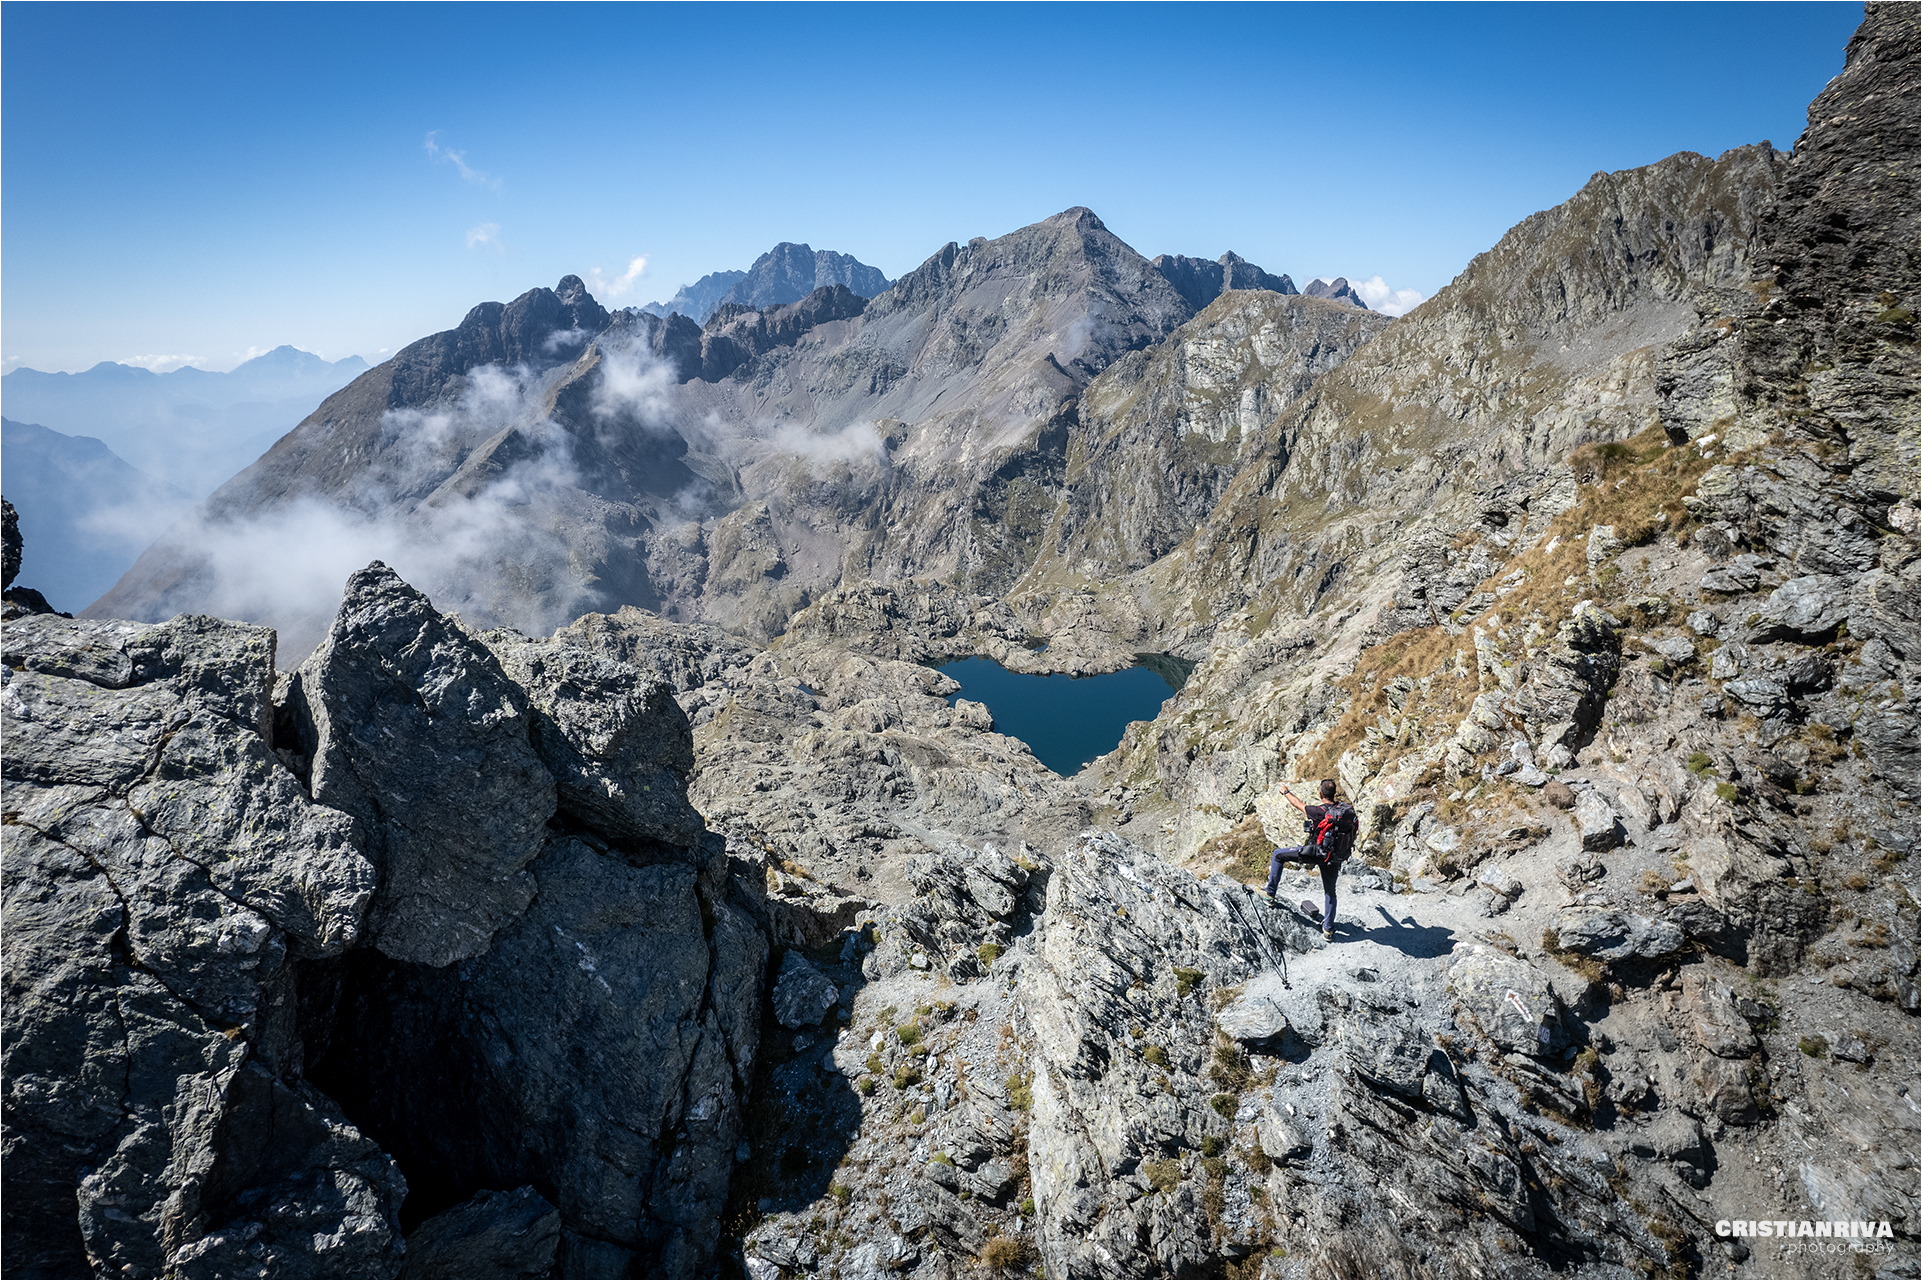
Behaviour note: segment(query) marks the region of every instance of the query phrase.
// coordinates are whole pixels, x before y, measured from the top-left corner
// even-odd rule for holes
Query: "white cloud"
[[[812,472],[818,475],[831,464],[845,464],[851,468],[858,464],[873,464],[884,469],[888,466],[888,456],[881,435],[871,422],[858,422],[833,432],[817,433],[797,424],[781,423],[766,439],[766,446],[772,453],[797,456],[806,462]]]
[[[1413,289],[1392,289],[1380,274],[1365,280],[1351,280],[1351,287],[1372,309],[1389,316],[1398,317],[1413,309],[1425,300],[1425,295]]]
[[[206,367],[207,362],[204,357],[184,354],[150,354],[122,358],[119,363],[145,368],[157,373],[166,373],[185,366]],[[250,355],[254,354],[250,348]]]
[[[501,181],[499,177],[471,167],[465,161],[465,152],[442,147],[437,141],[437,131],[429,131],[424,142],[424,149],[431,159],[447,161],[454,166],[463,180],[473,185],[485,187],[496,191],[500,190]]]
[[[465,236],[466,244],[469,249],[487,246],[499,252],[505,252],[500,237],[501,227],[497,223],[486,222],[468,230]]]
[[[625,271],[621,276],[612,279],[606,278],[598,267],[591,270],[587,281],[590,292],[598,298],[616,299],[629,292],[641,278],[645,271],[647,260],[646,256],[637,256],[630,260]]]
[[[281,628],[280,664],[293,665],[324,635],[348,575],[376,558],[385,561],[443,610],[458,611],[479,625],[507,624],[539,636],[603,602],[575,563],[564,513],[576,499],[578,480],[568,434],[546,418],[541,395],[547,381],[528,369],[486,366],[469,371],[462,396],[429,412],[399,408],[383,415],[380,457],[353,489],[330,498],[306,497],[238,519],[224,519],[199,509],[169,531],[171,541],[202,559],[206,577],[198,605],[224,617],[263,622]],[[503,465],[477,477],[475,485],[436,490],[477,447],[511,428],[521,440],[502,454]]]
[[[601,344],[601,378],[594,391],[593,404],[596,414],[604,420],[632,418],[649,427],[664,427],[671,404],[670,395],[675,382],[674,370],[638,343],[616,341],[604,337]]]

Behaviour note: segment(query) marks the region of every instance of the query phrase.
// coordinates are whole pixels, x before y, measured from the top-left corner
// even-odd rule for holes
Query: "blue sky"
[[[1767,139],[1786,150],[1803,128],[1808,101],[1839,68],[1860,4],[1254,5],[74,5],[9,3],[0,13],[0,356],[5,368],[81,369],[103,358],[225,367],[281,343],[377,361],[416,338],[454,325],[471,305],[599,269],[605,303],[659,299],[706,271],[743,266],[780,239],[848,252],[896,277],[952,239],[999,235],[1074,205],[1087,205],[1142,254],[1235,252],[1299,282],[1340,273],[1430,295],[1520,218],[1570,197],[1592,173]]]

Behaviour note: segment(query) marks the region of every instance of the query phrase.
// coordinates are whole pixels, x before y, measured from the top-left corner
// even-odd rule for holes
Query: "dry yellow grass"
[[[1506,620],[1536,620],[1550,637],[1580,599],[1611,596],[1614,577],[1598,589],[1587,577],[1586,538],[1594,525],[1612,525],[1625,546],[1643,545],[1670,531],[1685,545],[1692,517],[1681,499],[1694,492],[1702,474],[1715,463],[1694,446],[1672,446],[1659,425],[1622,441],[1583,445],[1568,460],[1578,479],[1578,502],[1555,518],[1541,543],[1506,562],[1475,590],[1490,592],[1520,569],[1525,575],[1489,608]],[[1300,777],[1332,776],[1342,755],[1363,741],[1366,729],[1391,710],[1387,688],[1397,677],[1428,678],[1428,688],[1411,690],[1396,721],[1414,718],[1432,731],[1463,715],[1480,689],[1471,636],[1438,625],[1410,630],[1362,651],[1350,673],[1336,683],[1350,698],[1349,707],[1298,766]],[[1384,765],[1419,743],[1399,741],[1387,751]],[[1470,626],[1484,615],[1450,620]]]

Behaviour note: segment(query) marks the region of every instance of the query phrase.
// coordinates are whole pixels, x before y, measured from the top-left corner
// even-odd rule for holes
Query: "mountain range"
[[[94,613],[141,618],[196,608],[276,621],[292,648],[317,638],[332,602],[287,600],[281,579],[245,569],[261,554],[307,565],[324,545],[350,555],[385,537],[413,545],[416,574],[444,597],[458,582],[483,587],[460,598],[467,614],[545,630],[586,609],[633,604],[770,636],[819,592],[855,578],[949,577],[973,590],[1008,590],[1035,562],[1048,524],[1071,528],[1102,517],[1105,468],[1083,475],[1080,454],[1102,448],[1098,414],[1085,413],[1080,394],[1121,357],[1162,343],[1186,324],[1204,346],[1225,326],[1286,377],[1248,390],[1201,433],[1165,436],[1176,503],[1156,524],[1193,526],[1236,468],[1238,449],[1255,420],[1389,322],[1360,308],[1286,292],[1292,285],[1228,254],[1220,263],[1144,259],[1082,208],[996,239],[950,245],[870,300],[837,283],[762,310],[721,302],[701,326],[684,316],[605,311],[573,277],[510,302],[476,307],[456,330],[416,343],[330,398],[294,432],[209,498],[198,520],[151,549]]]
[[[0,404],[14,421],[36,422],[65,435],[94,437],[135,468],[201,499],[257,456],[307,414],[320,399],[367,370],[366,362],[356,355],[332,362],[285,344],[223,373],[186,366],[161,375],[140,367],[104,361],[80,373],[45,372],[21,367],[0,378]]]

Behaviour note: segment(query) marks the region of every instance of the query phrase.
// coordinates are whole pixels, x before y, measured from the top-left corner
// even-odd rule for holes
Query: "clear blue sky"
[[[1431,294],[1526,214],[1569,198],[1593,172],[1768,139],[1785,150],[1801,132],[1809,99],[1838,71],[1860,4],[1284,5],[140,5],[10,3],[0,10],[0,357],[6,368],[81,369],[101,359],[192,355],[216,369],[281,343],[377,361],[414,338],[454,325],[471,305],[596,269],[616,281],[640,255],[648,265],[614,304],[647,302],[710,270],[742,266],[781,239],[841,250],[898,276],[953,239],[997,235],[1081,203],[1142,253],[1239,254],[1298,280],[1343,274]]]

